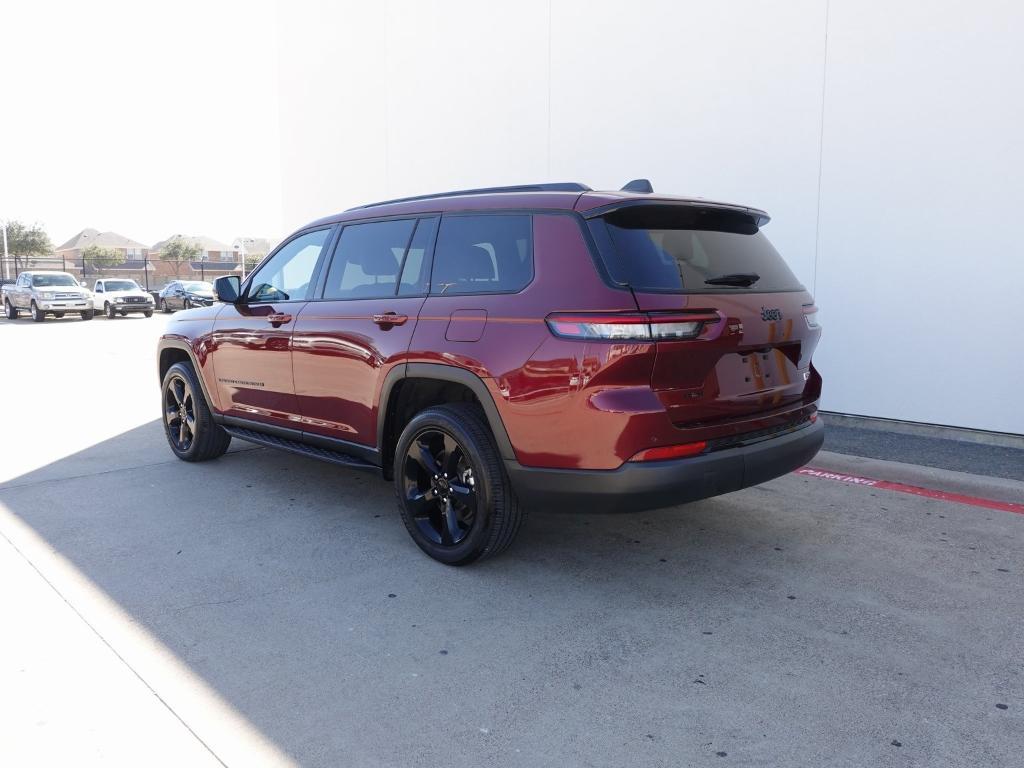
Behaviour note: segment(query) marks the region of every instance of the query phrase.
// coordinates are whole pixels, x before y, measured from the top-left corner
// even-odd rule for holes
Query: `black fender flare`
[[[502,459],[515,460],[516,456],[500,415],[490,392],[482,379],[472,372],[466,369],[444,364],[416,362],[396,365],[388,372],[382,385],[377,427],[377,445],[380,451],[384,447],[384,431],[390,406],[391,394],[396,384],[406,378],[429,379],[457,383],[465,386],[472,391],[481,405]]]
[[[204,397],[213,417],[215,422],[220,423],[221,418],[214,406],[217,401],[212,399],[206,385],[206,382],[196,359],[194,351],[188,341],[182,338],[161,338],[157,347],[157,362],[158,376],[162,385],[162,377],[159,373],[163,354],[167,349],[173,349],[185,352],[199,381]]]

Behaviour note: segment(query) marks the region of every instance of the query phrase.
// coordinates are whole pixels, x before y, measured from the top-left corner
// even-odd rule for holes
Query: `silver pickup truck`
[[[82,287],[74,277],[66,272],[52,271],[28,271],[20,273],[14,285],[3,285],[0,291],[6,316],[10,320],[16,320],[20,312],[29,312],[35,322],[42,322],[48,314],[59,318],[68,313],[78,313],[83,320],[91,320],[94,315],[92,295],[86,288]]]

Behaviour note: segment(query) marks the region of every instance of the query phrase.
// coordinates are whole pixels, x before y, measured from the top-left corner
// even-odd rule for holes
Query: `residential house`
[[[54,250],[54,261],[59,259],[61,263],[60,268],[66,271],[79,273],[80,279],[87,280],[109,274],[128,277],[145,282],[147,267],[146,261],[148,250],[144,244],[114,232],[100,232],[96,229],[86,228]],[[83,252],[91,246],[95,246],[116,251],[124,259],[118,263],[97,265],[83,258]]]

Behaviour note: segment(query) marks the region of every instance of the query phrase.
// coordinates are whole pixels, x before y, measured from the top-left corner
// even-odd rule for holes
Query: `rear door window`
[[[533,277],[532,218],[525,214],[482,214],[478,215],[451,215],[442,218],[436,244],[430,294],[441,295],[517,292],[530,283]]]
[[[346,225],[342,231],[327,276],[323,297],[327,299],[361,299],[390,297],[395,295],[403,258],[409,244],[416,222],[415,218]]]
[[[742,212],[687,206],[663,206],[629,206],[589,222],[590,229],[607,272],[613,281],[640,291],[692,293],[723,292],[773,292],[803,290],[802,285],[750,216]]]

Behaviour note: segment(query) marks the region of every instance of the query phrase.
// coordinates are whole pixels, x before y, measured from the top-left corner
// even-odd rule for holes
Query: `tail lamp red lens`
[[[704,452],[707,446],[706,441],[700,441],[691,443],[650,448],[639,452],[630,459],[631,462],[637,462],[656,461],[681,458],[694,456]]]
[[[546,318],[549,328],[556,336],[573,339],[621,341],[666,341],[696,338],[707,323],[716,322],[721,318],[714,312],[694,312],[690,313],[599,313],[581,314],[555,313]]]

